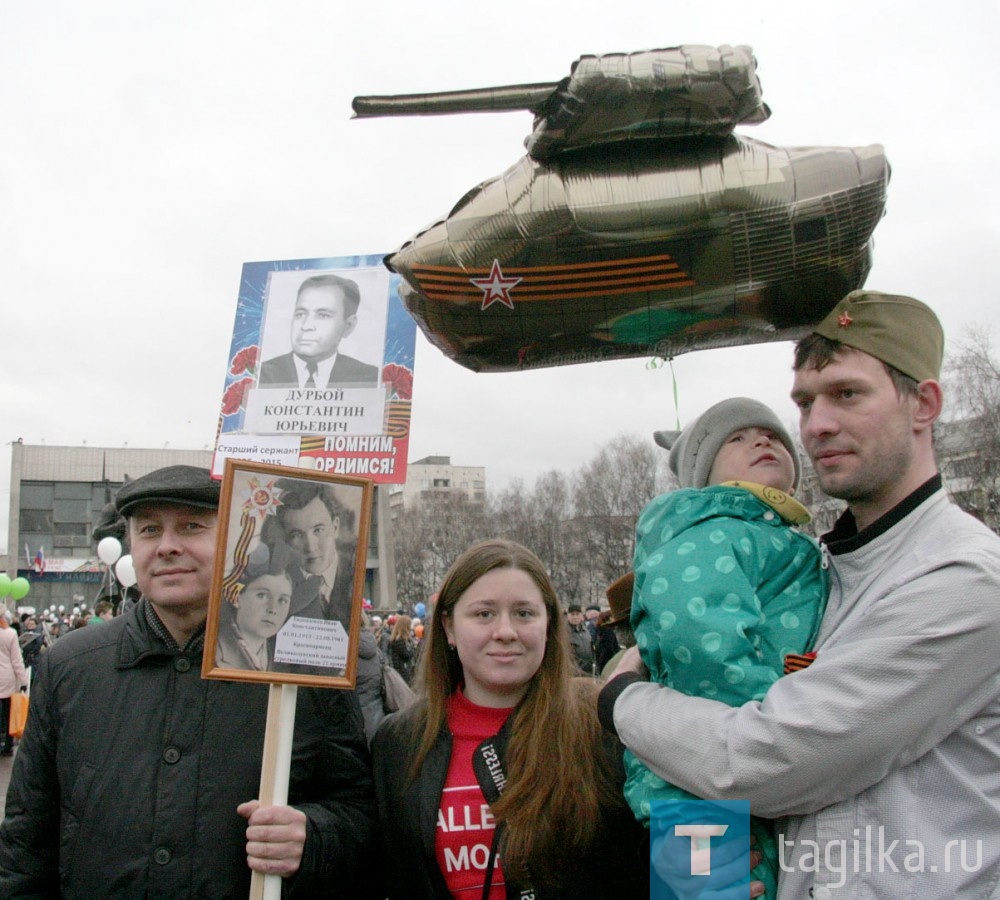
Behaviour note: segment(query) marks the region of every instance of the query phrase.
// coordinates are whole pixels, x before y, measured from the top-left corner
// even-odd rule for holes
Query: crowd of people
[[[107,601],[100,601],[95,604],[91,617],[76,614],[65,617],[40,618],[33,613],[25,611],[18,617],[6,607],[0,610],[0,723],[8,724],[10,715],[10,697],[17,692],[27,692],[32,672],[39,658],[60,636],[90,624],[100,624],[110,620],[113,614],[113,605]],[[0,758],[13,756],[16,740],[9,728],[4,727],[0,733]]]
[[[710,408],[682,432],[658,436],[682,488],[651,500],[639,519],[634,568],[607,588],[607,609],[563,606],[540,559],[530,549],[503,538],[476,543],[456,558],[423,615],[365,616],[355,691],[300,688],[287,804],[263,806],[256,800],[268,686],[199,678],[208,595],[213,573],[219,487],[206,470],[172,466],[127,483],[118,494],[142,599],[110,623],[69,634],[39,655],[27,730],[16,755],[0,838],[0,895],[7,897],[243,897],[252,871],[282,877],[286,897],[419,898],[548,898],[645,897],[656,878],[678,897],[918,897],[929,900],[994,896],[1000,867],[1000,608],[1000,538],[949,502],[934,460],[932,431],[941,410],[941,326],[930,308],[910,298],[860,290],[849,295],[796,348],[792,396],[800,411],[800,437],[823,489],[848,507],[820,544],[799,530],[809,513],[792,497],[801,471],[793,440],[771,410],[743,397]],[[744,831],[685,817],[706,804],[726,823],[733,803],[747,803],[755,817]],[[386,708],[387,670],[412,685],[413,699]],[[7,682],[0,663],[0,695],[19,687],[21,668]],[[0,628],[0,647],[21,650]]]

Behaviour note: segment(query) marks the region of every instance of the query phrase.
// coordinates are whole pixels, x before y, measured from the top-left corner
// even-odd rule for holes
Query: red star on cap
[[[843,313],[838,316],[838,323],[840,327],[848,327],[853,321],[852,317],[847,313]]]
[[[484,292],[481,310],[485,310],[495,302],[499,302],[511,309],[515,307],[509,295],[510,291],[524,279],[517,277],[504,277],[497,259],[493,259],[490,275],[486,278],[473,278],[469,281]]]

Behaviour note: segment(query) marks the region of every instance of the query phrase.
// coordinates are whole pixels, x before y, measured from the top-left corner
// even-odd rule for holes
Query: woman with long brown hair
[[[389,642],[389,663],[405,680],[409,684],[412,680],[416,654],[416,648],[412,633],[412,618],[401,613],[393,624]]]
[[[620,748],[600,730],[592,681],[573,678],[565,623],[551,582],[539,558],[521,545],[505,540],[491,540],[472,546],[457,559],[445,577],[427,629],[421,702],[384,720],[372,746],[390,898],[486,897],[587,898],[603,896],[645,896],[648,891],[648,837],[623,805]]]

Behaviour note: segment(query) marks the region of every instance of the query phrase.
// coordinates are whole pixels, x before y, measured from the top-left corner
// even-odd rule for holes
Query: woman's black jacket
[[[380,726],[372,746],[373,761],[388,900],[419,900],[451,897],[435,857],[435,837],[440,801],[450,761],[452,737],[444,728],[428,754],[415,781],[409,778],[410,765],[419,743],[425,707],[422,702],[387,717]],[[599,898],[649,897],[649,833],[626,809],[607,812],[595,846],[584,855],[567,853],[562,887],[557,891],[537,891],[523,895],[521,890],[508,883],[507,898],[532,897],[536,900],[593,900]],[[551,764],[573,766],[574,759],[561,757],[559,748],[553,746]],[[614,754],[620,771],[621,745],[609,737],[606,743],[607,752]],[[508,736],[506,726],[493,742],[504,758]]]

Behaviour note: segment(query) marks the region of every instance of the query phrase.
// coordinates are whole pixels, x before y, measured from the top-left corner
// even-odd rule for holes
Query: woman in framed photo
[[[275,638],[288,617],[293,589],[292,578],[283,566],[274,564],[275,555],[266,553],[262,562],[251,561],[237,583],[240,588],[234,600],[223,602],[220,609],[219,627],[216,651],[216,665],[223,668],[248,669],[254,671],[268,671],[272,668]]]

